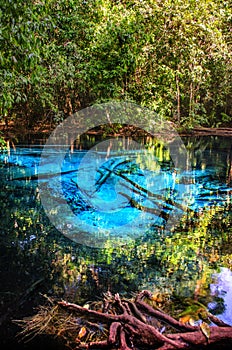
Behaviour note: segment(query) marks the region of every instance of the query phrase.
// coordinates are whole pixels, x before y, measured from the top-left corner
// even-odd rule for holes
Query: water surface
[[[184,139],[190,162],[188,169],[179,169],[173,162],[167,149],[161,143],[157,142],[126,148],[125,143],[131,143],[130,139],[125,139],[123,144],[117,143],[107,152],[101,149],[96,140],[88,139],[67,152],[62,165],[61,172],[57,172],[55,164],[57,153],[55,148],[50,150],[48,161],[40,165],[41,146],[20,146],[0,155],[1,194],[1,246],[5,245],[7,249],[16,248],[19,254],[23,253],[30,260],[49,247],[53,264],[59,250],[55,242],[58,240],[62,254],[67,250],[66,265],[62,265],[66,291],[73,291],[84,299],[95,295],[108,288],[124,293],[130,293],[142,288],[156,290],[199,300],[208,305],[211,310],[222,315],[227,322],[231,323],[232,304],[230,299],[231,267],[231,166],[232,162],[231,147],[232,138],[208,137]],[[47,198],[51,203],[51,215],[58,217],[55,227],[47,218],[40,201],[40,188],[49,194]],[[84,237],[80,246],[79,234],[87,226],[89,236],[97,234],[103,249],[97,250],[88,247],[89,240]],[[115,234],[119,246],[110,246]],[[106,239],[107,233],[116,227],[113,235]],[[76,225],[84,226],[78,231],[72,217],[77,218]],[[72,216],[71,222],[66,211],[67,205]],[[67,241],[62,234],[65,230]],[[51,241],[55,249],[51,250]]]

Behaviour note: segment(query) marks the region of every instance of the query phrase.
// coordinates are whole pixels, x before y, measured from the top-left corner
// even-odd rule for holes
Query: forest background
[[[130,101],[156,112],[164,119],[173,122],[178,131],[190,131],[198,126],[211,127],[232,127],[232,9],[230,0],[135,0],[131,1],[95,0],[4,0],[0,4],[0,147],[6,145],[6,139],[32,133],[49,132],[70,115],[93,104],[111,101]],[[99,297],[108,284],[114,293],[116,289],[128,291],[136,290],[145,278],[149,280],[155,264],[166,262],[167,276],[170,284],[177,280],[176,286],[181,288],[179,281],[191,271],[191,290],[202,285],[208,285],[211,264],[230,266],[231,238],[229,228],[231,221],[231,207],[229,203],[222,214],[213,209],[201,216],[199,223],[184,235],[186,224],[181,222],[181,236],[177,234],[174,242],[165,237],[165,252],[162,243],[137,245],[116,253],[110,247],[106,247],[106,252],[94,252],[87,247],[77,247],[53,228],[39,206],[33,185],[29,196],[27,180],[24,188],[15,188],[11,182],[2,180],[4,187],[0,194],[1,213],[6,217],[1,221],[2,239],[0,249],[2,266],[1,277],[4,282],[1,322],[4,336],[0,340],[9,345],[9,339],[15,345],[15,329],[12,330],[11,317],[24,317],[26,312],[31,312],[31,305],[38,304],[38,285],[44,293],[59,295],[62,286],[62,295],[70,300],[71,296],[83,304],[93,296],[93,289]],[[203,273],[194,260],[198,253],[201,241],[203,245],[203,254],[206,258],[206,267]],[[231,150],[228,154],[228,183],[231,183]],[[187,270],[183,257],[190,249],[191,253]],[[145,257],[148,261],[138,274],[138,266]],[[198,271],[204,276],[198,282]],[[163,272],[161,268],[157,278],[161,278]],[[213,231],[218,230],[214,235],[207,234]],[[220,245],[220,253],[214,248]],[[161,287],[166,287],[166,278]],[[97,260],[99,266],[93,265]],[[22,243],[26,242],[23,250]]]
[[[53,127],[71,114],[92,104],[110,101],[129,101],[154,110],[162,117],[175,123],[179,130],[188,130],[200,125],[210,127],[231,126],[232,118],[232,39],[232,10],[230,1],[212,0],[174,0],[155,1],[149,0],[117,1],[107,0],[26,0],[7,0],[1,3],[0,19],[1,23],[0,78],[0,123],[7,127],[14,125],[18,133],[34,130],[39,131]]]

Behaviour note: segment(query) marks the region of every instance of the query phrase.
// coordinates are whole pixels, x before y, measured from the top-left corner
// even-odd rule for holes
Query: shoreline
[[[198,128],[194,128],[192,131],[182,134],[180,131],[180,136],[223,136],[228,137],[226,136],[232,137],[232,126],[231,128],[227,127],[214,128],[200,127],[196,127]]]
[[[0,131],[1,135],[6,141],[8,140],[12,141],[16,144],[18,143],[19,139],[23,140],[31,141],[36,139],[45,140],[49,137],[53,129],[49,130],[46,126],[43,130],[25,130],[25,133],[22,133],[22,130],[18,130],[12,126],[7,129],[4,124],[0,124]],[[194,137],[209,136],[232,137],[232,127],[221,127],[217,128],[201,127],[196,127],[190,130],[179,130],[176,127],[176,131],[180,137]],[[133,132],[133,128],[128,131],[128,129],[124,129],[114,134],[109,132],[109,137],[127,136],[127,137],[131,136],[130,131],[133,136],[137,133]],[[99,136],[103,134],[102,130],[90,130],[85,135]],[[141,130],[136,136],[142,136]]]

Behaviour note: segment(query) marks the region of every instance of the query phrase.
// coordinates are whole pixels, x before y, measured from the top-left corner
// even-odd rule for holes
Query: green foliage
[[[7,148],[7,144],[1,132],[0,133],[0,151],[3,150],[5,150]]]
[[[34,1],[30,0],[26,2],[6,0],[1,5],[0,19],[2,24],[0,37],[1,43],[0,59],[1,67],[1,100],[0,105],[1,117],[7,124],[12,120],[18,125],[23,123],[28,129],[40,123],[53,123],[56,113],[65,116],[96,102],[112,100],[131,100],[155,110],[162,116],[170,119],[183,126],[192,127],[198,124],[210,126],[230,125],[232,106],[231,91],[231,35],[232,13],[229,1],[189,1],[178,0],[173,2],[169,0],[162,1],[128,1],[95,0],[89,1],[48,0]]]

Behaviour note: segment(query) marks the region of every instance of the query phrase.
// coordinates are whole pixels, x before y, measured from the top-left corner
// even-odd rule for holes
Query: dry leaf
[[[78,334],[77,338],[81,339],[82,338],[86,335],[87,331],[85,327],[84,326],[82,327],[81,328]]]
[[[200,326],[202,332],[206,337],[208,340],[210,336],[210,327],[207,323],[203,322],[202,322]]]

